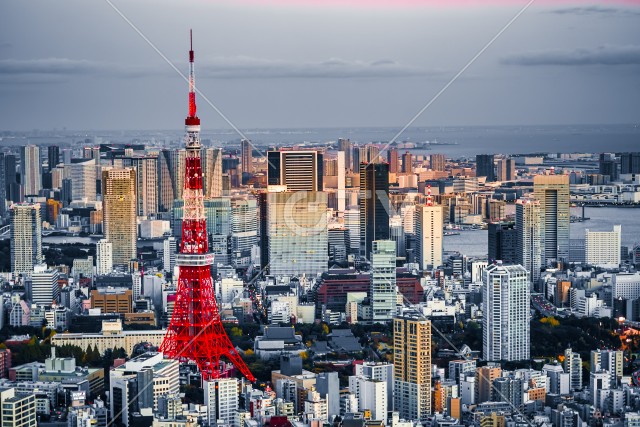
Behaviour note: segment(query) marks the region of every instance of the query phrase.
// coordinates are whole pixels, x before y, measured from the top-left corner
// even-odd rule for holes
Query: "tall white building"
[[[59,302],[60,290],[58,282],[59,274],[57,270],[47,270],[45,265],[36,266],[36,267],[31,277],[31,302],[34,304],[49,306],[54,302]]]
[[[337,154],[337,204],[339,216],[343,214],[346,208],[346,193],[345,189],[346,181],[345,151],[338,151]]]
[[[529,279],[527,270],[522,265],[503,265],[499,262],[485,269],[483,289],[483,358],[488,361],[498,361],[502,360],[511,361],[528,360],[530,356],[530,321],[529,317],[530,299]]]
[[[204,197],[207,198],[223,197],[222,180],[222,151],[218,148],[203,148],[201,151],[201,160],[202,170],[204,177],[203,183],[204,187]]]
[[[616,387],[622,377],[623,373],[624,355],[622,351],[616,350],[599,350],[592,350],[590,354],[590,361],[591,371],[594,372],[605,370],[610,373],[610,384],[614,387]]]
[[[525,268],[529,273],[531,281],[534,284],[538,282],[543,264],[542,227],[542,213],[539,201],[530,199],[522,200],[517,200],[516,207],[516,219],[517,241],[516,256],[517,262]]]
[[[112,272],[113,268],[113,249],[112,245],[109,241],[105,239],[101,239],[96,245],[96,275],[100,276],[102,275],[106,275]]]
[[[24,203],[11,205],[11,212],[10,235],[11,259],[11,269],[14,274],[22,274],[26,276],[30,276],[36,264],[40,264],[43,260],[41,239],[42,225],[40,211],[40,204]]]
[[[421,205],[416,207],[415,231],[417,243],[417,259],[421,270],[432,270],[443,265],[443,207],[436,205]]]
[[[177,244],[175,237],[171,236],[164,240],[163,245],[163,268],[165,272],[173,273],[176,261]]]
[[[387,386],[387,399],[388,409],[392,411],[393,403],[394,377],[393,373],[394,365],[390,363],[386,363],[364,362],[365,363],[355,365],[355,376],[362,376],[374,380],[386,382]]]
[[[356,396],[358,403],[358,410],[361,412],[367,410],[371,411],[372,420],[386,420],[388,404],[387,403],[387,383],[383,381],[371,379],[361,376],[349,376],[349,391]]]
[[[396,246],[394,241],[390,240],[376,240],[372,242],[371,265],[371,290],[370,292],[371,300],[372,322],[384,322],[392,319],[396,313]]]
[[[299,276],[304,275],[314,277],[321,274],[328,269],[327,194],[323,192],[303,191],[292,192],[288,191],[275,192],[271,191],[267,195],[267,226],[269,238],[269,266],[270,274],[276,276]]]
[[[78,200],[96,201],[96,180],[97,178],[96,159],[74,159],[71,164],[65,165],[65,175],[70,177],[72,190],[71,193],[73,201]]]
[[[582,359],[579,353],[573,352],[571,348],[567,348],[564,353],[565,358],[564,361],[564,370],[569,374],[570,378],[570,389],[573,391],[582,390]]]
[[[21,148],[21,182],[25,196],[34,195],[38,195],[40,190],[42,187],[40,154],[40,147],[33,145],[27,145],[22,147]]]
[[[230,223],[232,260],[236,266],[248,266],[251,261],[251,251],[253,247],[257,245],[258,239],[257,233],[258,227],[258,211],[256,199],[242,198],[233,198],[231,201],[231,210]]]
[[[204,381],[204,403],[207,410],[207,426],[214,427],[221,421],[224,426],[236,427],[236,414],[238,411],[238,380],[235,378],[225,378],[209,381]]]
[[[604,268],[618,268],[621,262],[621,225],[614,225],[613,230],[609,232],[601,231],[591,231],[588,229],[585,230],[585,263]]]
[[[357,252],[360,244],[360,213],[358,209],[347,209],[344,214],[344,226],[348,229],[349,233],[349,245],[351,249],[351,252]]]
[[[123,164],[126,167],[134,167],[135,171],[135,176],[136,212],[138,216],[148,216],[155,215],[158,211],[158,158],[155,156],[146,156],[140,157],[125,158]]]

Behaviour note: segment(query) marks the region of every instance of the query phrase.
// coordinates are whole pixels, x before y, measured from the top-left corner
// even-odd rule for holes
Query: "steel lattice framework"
[[[211,271],[214,256],[208,252],[208,244],[203,196],[203,178],[200,155],[200,120],[196,114],[194,66],[194,54],[192,46],[189,55],[189,114],[185,121],[186,131],[186,149],[184,191],[184,211],[180,252],[176,257],[179,273],[175,304],[170,324],[160,349],[168,357],[184,361],[194,361],[200,370],[204,381],[229,375],[220,359],[224,357],[250,381],[256,380],[232,344],[222,325],[215,297]]]

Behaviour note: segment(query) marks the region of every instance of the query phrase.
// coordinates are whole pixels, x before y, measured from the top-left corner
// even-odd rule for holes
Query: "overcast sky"
[[[0,130],[55,129],[181,129],[187,109],[186,83],[110,5],[110,1],[182,72],[188,71],[188,30],[193,27],[197,87],[241,129],[276,127],[402,126],[419,110],[526,4],[522,1],[466,1],[464,5],[443,6],[432,0],[369,1],[167,0],[4,0],[0,9]],[[579,2],[547,2],[540,0],[524,12],[414,124],[419,125],[456,125],[618,123],[637,123],[640,110],[640,8],[633,1]],[[205,129],[229,127],[211,107],[199,98],[199,114]]]

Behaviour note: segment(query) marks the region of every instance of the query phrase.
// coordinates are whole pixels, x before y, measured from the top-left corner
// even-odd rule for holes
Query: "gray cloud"
[[[563,15],[582,15],[615,16],[626,15],[635,16],[640,15],[640,10],[634,9],[627,9],[612,7],[608,7],[597,5],[592,5],[590,6],[579,6],[554,9],[547,12],[549,13]]]
[[[123,77],[140,77],[149,75],[149,69],[141,67],[124,67],[114,64],[82,59],[56,58],[44,58],[27,60],[11,59],[0,60],[0,82],[36,83],[59,82],[71,77],[86,75],[93,75]]]
[[[198,64],[199,75],[205,77],[228,78],[346,78],[399,77],[436,75],[443,74],[442,70],[422,68],[404,64],[391,60],[384,59],[371,62],[361,61],[350,61],[334,58],[319,62],[301,62],[263,59],[248,57],[234,57],[232,58],[215,58]]]
[[[381,78],[417,76],[434,76],[442,74],[442,70],[421,68],[403,64],[387,59],[370,62],[360,61],[348,61],[336,58],[318,62],[300,62],[243,57],[200,59],[196,65],[198,78],[217,78],[234,79],[267,78]],[[167,76],[173,73],[169,66],[128,66],[82,59],[56,58],[26,60],[10,59],[0,60],[0,81],[20,82],[24,81],[33,82],[61,81],[68,77],[87,75],[99,75],[105,77]]]
[[[636,65],[640,64],[640,46],[628,45],[630,46],[621,46],[604,45],[593,48],[579,48],[571,50],[552,50],[531,52],[516,54],[512,54],[502,58],[500,63],[512,65],[533,66],[542,66],[546,65],[557,66],[573,66],[596,65],[616,66],[625,65]]]

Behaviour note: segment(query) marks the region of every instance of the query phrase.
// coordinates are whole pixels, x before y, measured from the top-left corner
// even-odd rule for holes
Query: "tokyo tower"
[[[196,114],[194,66],[194,54],[191,35],[191,49],[189,53],[189,112],[185,121],[186,133],[186,152],[184,189],[183,193],[184,209],[182,228],[182,239],[179,252],[176,256],[176,264],[179,268],[178,284],[174,309],[170,323],[160,349],[168,357],[182,361],[192,361],[196,363],[202,375],[203,380],[207,381],[225,376],[228,372],[223,370],[221,358],[226,357],[250,382],[256,380],[232,344],[222,325],[215,297],[210,267],[213,263],[213,254],[208,252],[208,243],[203,195],[203,178],[200,153],[200,120]]]

